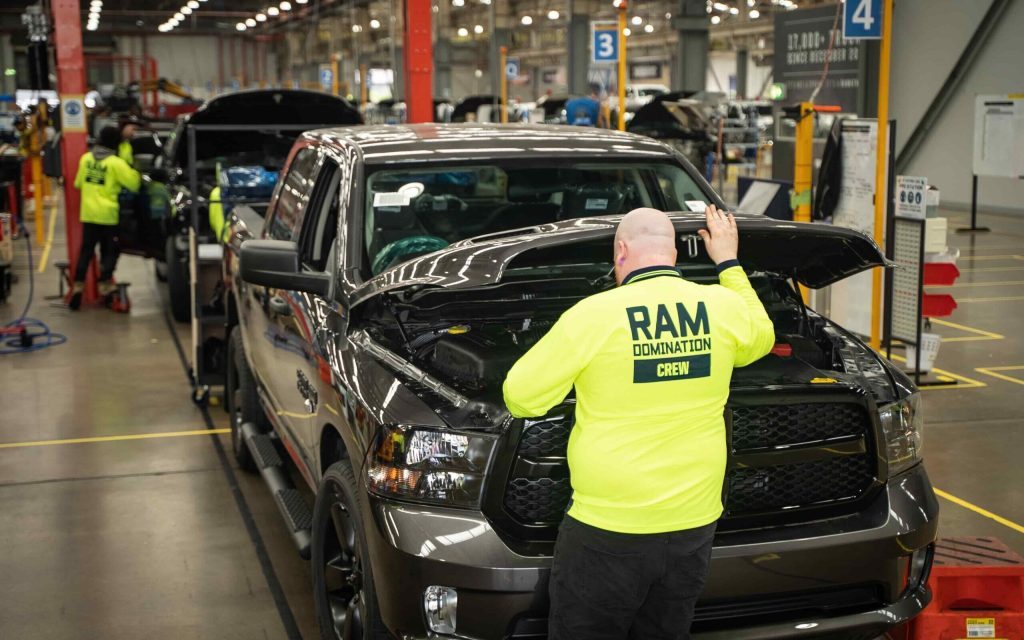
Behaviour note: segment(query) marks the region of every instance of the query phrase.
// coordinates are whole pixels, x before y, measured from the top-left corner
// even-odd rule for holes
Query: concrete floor
[[[132,314],[124,317],[96,307],[75,314],[47,306],[40,296],[57,292],[57,273],[51,263],[66,257],[60,224],[44,272],[36,275],[36,300],[30,314],[68,336],[68,343],[36,353],[0,356],[0,597],[0,638],[64,639],[179,638],[315,638],[308,566],[296,554],[262,481],[231,467],[225,412],[211,406],[208,421],[193,404],[171,331],[188,347],[187,326],[168,327],[163,311],[163,287],[152,277],[152,263],[123,256],[118,277],[131,282]],[[926,389],[926,465],[936,486],[953,497],[1007,519],[1007,525],[946,498],[942,499],[941,536],[995,535],[1024,554],[1024,518],[1024,469],[1019,462],[1024,446],[1024,388],[1024,322],[1024,217],[983,216],[994,232],[983,235],[951,234],[950,241],[962,250],[960,281],[950,289],[961,305],[948,323],[934,327],[946,338],[937,366],[962,382],[957,386]],[[28,273],[23,245],[18,246],[17,272],[21,280],[11,301],[0,307],[0,322],[16,318],[26,298]],[[66,439],[190,432],[201,433],[150,438],[68,443]],[[949,213],[954,226],[964,226],[963,214]]]

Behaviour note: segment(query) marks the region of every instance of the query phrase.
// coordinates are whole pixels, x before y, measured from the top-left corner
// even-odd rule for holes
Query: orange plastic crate
[[[1004,640],[1024,640],[1024,560],[997,540],[990,538],[946,538],[939,541],[936,548],[935,562],[928,583],[933,595],[933,600],[923,613],[911,622],[909,637],[915,640],[957,640],[979,638],[990,638]]]

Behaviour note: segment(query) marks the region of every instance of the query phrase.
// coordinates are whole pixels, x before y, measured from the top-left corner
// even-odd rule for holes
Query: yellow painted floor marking
[[[986,383],[941,369],[932,366],[931,372],[940,380],[947,382],[951,380],[955,380],[960,383],[956,385],[923,387],[921,391],[949,390],[988,387]],[[906,358],[899,355],[893,354],[891,360],[906,363]]]
[[[976,282],[963,282],[950,285],[928,285],[928,289],[941,288],[953,288],[976,287],[1006,286],[1019,285],[1024,285],[1024,280],[1017,280],[1015,281]]]
[[[1006,245],[977,247],[963,246],[958,246],[954,245],[950,248],[960,248],[962,253],[965,251],[970,252],[975,250],[980,251],[1020,251],[1020,244],[1016,245]],[[967,255],[971,255],[969,252]]]
[[[985,367],[975,368],[975,371],[1000,379],[1021,385],[1024,385],[1024,379],[1014,377],[1000,372],[1007,371],[1019,371],[1024,370],[1024,365],[1017,365],[1013,366]]]
[[[976,261],[999,260],[1024,260],[1024,255],[1014,254],[1004,254],[1002,255],[967,255],[959,257],[961,260]]]
[[[956,298],[956,303],[969,302],[988,302],[1011,301],[1019,301],[1024,300],[1024,296],[1007,296],[1003,297],[978,297]]]
[[[1003,267],[988,267],[968,268],[960,269],[960,273],[996,272],[1013,271],[1020,271],[1024,270],[1024,266],[1007,266]]]
[[[185,431],[131,434],[125,435],[102,436],[49,440],[4,443],[0,443],[0,449],[74,444],[108,442],[177,437],[230,433],[230,428],[204,429]]]
[[[948,493],[938,488],[934,488],[936,495],[987,518],[994,520],[994,521],[1020,533],[1024,534],[1024,525],[1019,524],[1008,519],[993,513],[981,507]]]
[[[936,318],[932,318],[931,323],[949,327],[970,333],[975,334],[971,336],[957,336],[948,338],[943,336],[942,342],[955,342],[985,340],[1001,340],[1005,338],[1003,335]]]
[[[53,242],[55,231],[57,215],[57,209],[56,200],[54,200],[51,209],[46,241],[41,254],[40,261],[37,272],[41,274],[45,271]]]

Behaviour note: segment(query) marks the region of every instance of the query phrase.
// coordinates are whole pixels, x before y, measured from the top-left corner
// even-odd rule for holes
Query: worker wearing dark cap
[[[126,162],[130,167],[134,167],[134,156],[131,141],[140,123],[139,119],[134,116],[130,116],[120,121],[120,131],[121,139],[117,148],[117,156]]]
[[[709,257],[716,263],[720,285],[702,285],[684,279],[677,268],[676,229],[665,213],[652,209],[636,209],[622,218],[614,240],[614,271],[618,287],[586,298],[565,312],[547,334],[513,366],[504,384],[505,403],[514,417],[543,416],[576,387],[575,421],[567,449],[574,498],[559,530],[549,582],[549,640],[680,640],[688,638],[695,605],[707,578],[716,523],[721,514],[727,451],[724,411],[734,367],[746,366],[767,354],[774,344],[774,326],[737,260],[738,235],[735,219],[710,205],[701,234]]]
[[[80,219],[82,223],[82,242],[79,252],[69,306],[72,310],[77,310],[81,303],[86,274],[98,244],[100,248],[101,260],[99,294],[109,296],[116,290],[113,275],[118,256],[117,237],[119,218],[119,195],[122,189],[137,193],[141,182],[139,173],[115,153],[121,141],[121,133],[117,127],[106,127],[101,130],[98,143],[81,157],[74,185],[81,193]]]

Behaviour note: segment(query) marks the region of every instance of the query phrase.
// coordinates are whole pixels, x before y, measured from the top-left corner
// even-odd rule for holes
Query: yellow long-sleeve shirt
[[[116,225],[119,221],[119,204],[118,197],[122,188],[132,192],[139,192],[141,181],[140,174],[132,168],[122,159],[103,147],[97,147],[81,156],[74,184],[81,192],[80,221],[105,225]]]
[[[701,285],[685,280],[673,267],[657,267],[636,271],[619,287],[584,299],[564,313],[548,333],[511,368],[504,385],[504,400],[515,417],[541,416],[563,400],[574,385],[576,390],[575,424],[569,440],[568,457],[574,494],[569,514],[577,520],[602,529],[626,533],[659,533],[700,527],[719,519],[727,453],[724,413],[733,368],[747,365],[768,354],[774,343],[773,325],[742,269],[734,266],[720,272],[720,285]]]

